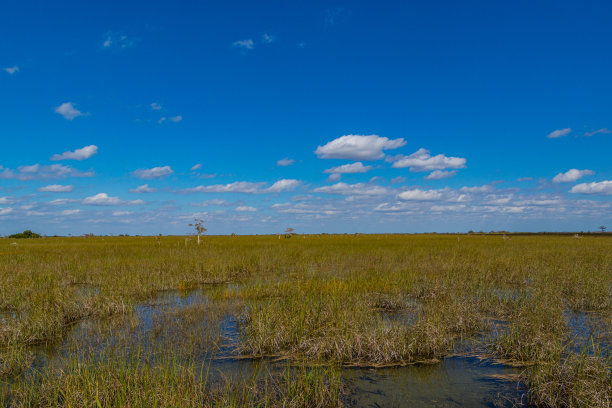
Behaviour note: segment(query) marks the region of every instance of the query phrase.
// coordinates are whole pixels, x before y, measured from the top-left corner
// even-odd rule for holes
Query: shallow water
[[[235,310],[221,308],[207,297],[207,289],[199,289],[186,292],[172,291],[159,292],[156,297],[135,306],[131,316],[122,316],[105,319],[85,319],[72,326],[61,342],[37,347],[34,368],[38,370],[62,367],[71,356],[94,361],[113,357],[132,358],[136,352],[150,362],[170,351],[180,360],[195,362],[209,370],[208,381],[212,383],[229,378],[237,381],[250,378],[265,363],[267,372],[282,372],[287,363],[275,363],[268,359],[259,360],[237,359],[237,346],[241,333]],[[520,372],[516,369],[471,357],[449,357],[436,364],[377,369],[349,368],[342,369],[347,391],[343,401],[345,406],[364,407],[397,407],[401,406],[444,407],[464,406],[471,407],[512,406],[511,401],[520,401],[526,390],[515,380],[508,378]],[[414,314],[410,313],[382,312],[384,320],[390,323],[401,321],[411,325]]]

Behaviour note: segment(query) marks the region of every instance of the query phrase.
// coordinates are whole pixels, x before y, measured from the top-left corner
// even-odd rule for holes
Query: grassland
[[[109,237],[0,240],[0,377],[3,382],[0,401],[11,406],[340,406],[345,387],[340,374],[343,366],[377,367],[412,364],[432,364],[449,355],[468,354],[525,367],[520,378],[528,387],[527,403],[540,406],[611,406],[612,398],[610,342],[612,323],[612,237],[457,235],[324,235],[283,238],[264,236],[205,237],[200,246],[181,237]],[[67,333],[82,321],[111,322],[105,332],[90,334],[86,345],[75,339],[66,347],[60,363],[40,364],[34,356],[41,347],[66,342]],[[201,301],[165,311],[151,321],[139,322],[138,308],[173,289],[186,294],[198,289],[206,294]],[[218,358],[259,360],[258,369],[246,376],[220,378],[209,373],[210,362]],[[591,316],[587,335],[571,323],[576,316]],[[223,328],[228,319],[235,323],[236,333],[228,343]],[[114,322],[130,329],[117,338]],[[284,369],[271,368],[269,360],[283,361]],[[144,325],[140,338],[132,333]]]

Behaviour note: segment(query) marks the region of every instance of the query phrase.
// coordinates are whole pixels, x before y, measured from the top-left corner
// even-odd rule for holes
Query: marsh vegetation
[[[0,404],[17,407],[80,406],[253,406],[320,407],[416,404],[442,406],[457,404],[609,407],[612,403],[612,239],[607,237],[533,236],[457,235],[314,235],[280,239],[276,236],[205,237],[199,246],[180,237],[103,237],[20,240],[16,246],[8,239],[0,239]]]

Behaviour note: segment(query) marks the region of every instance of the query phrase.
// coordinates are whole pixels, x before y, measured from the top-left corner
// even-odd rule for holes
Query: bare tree
[[[200,235],[205,233],[207,230],[204,226],[204,220],[195,218],[193,223],[190,223],[189,226],[191,226],[195,228],[197,236],[197,240],[198,246],[200,243]]]
[[[607,228],[607,227],[602,225],[598,228],[600,229],[602,233],[606,233],[605,232]]]

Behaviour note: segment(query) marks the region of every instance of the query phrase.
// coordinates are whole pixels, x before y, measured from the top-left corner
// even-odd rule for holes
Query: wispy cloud
[[[190,170],[193,171],[194,171],[198,170],[202,168],[202,164],[199,163],[197,164],[193,166],[192,166]]]
[[[235,208],[235,211],[242,212],[256,212],[257,210],[257,208],[250,206],[239,206]]]
[[[559,129],[552,132],[547,135],[548,138],[559,138],[567,135],[571,133],[571,128],[565,128],[563,129]]]
[[[98,147],[95,145],[91,145],[72,151],[67,151],[61,154],[55,154],[49,159],[53,161],[68,160],[76,160],[81,161],[89,158],[98,153]]]
[[[177,116],[170,117],[169,120],[176,123],[182,121],[183,117],[181,115],[177,115]]]
[[[277,161],[277,165],[283,167],[292,165],[296,162],[295,161],[294,159],[285,158]]]
[[[267,44],[269,44],[275,41],[276,39],[276,37],[270,34],[264,33],[262,36],[262,43]]]
[[[344,195],[383,195],[389,193],[389,189],[384,187],[372,184],[364,183],[349,184],[342,182],[340,182],[332,185],[320,187],[313,190],[316,193],[322,193]]]
[[[76,108],[74,103],[70,102],[65,102],[55,108],[55,112],[61,115],[68,120],[72,120],[80,116],[86,116],[90,113],[84,113],[77,109]]]
[[[58,164],[42,166],[38,164],[21,166],[14,170],[0,167],[0,179],[15,179],[25,181],[25,180],[46,179],[55,179],[69,177],[92,177],[96,174],[92,171],[83,172],[68,166]]]
[[[346,135],[333,140],[322,146],[318,146],[314,153],[320,158],[325,159],[373,160],[382,159],[385,155],[382,150],[395,149],[404,146],[407,142],[402,138],[391,140],[386,137],[381,137],[377,135]]]
[[[102,44],[102,48],[109,49],[113,48],[118,49],[124,49],[134,47],[138,41],[138,39],[130,37],[124,34],[113,32],[107,32],[104,37]]]
[[[40,192],[52,192],[56,193],[65,192],[72,192],[73,190],[73,186],[71,185],[67,185],[51,184],[53,185],[49,185],[42,187],[41,187],[37,190]]]
[[[557,174],[552,180],[555,183],[573,182],[585,176],[592,175],[596,172],[587,169],[583,170],[571,169],[566,172]]]
[[[152,110],[161,110],[162,108],[162,107],[159,103],[155,102],[152,102],[150,106]]]
[[[3,70],[11,75],[12,75],[20,71],[19,67],[15,65],[16,66],[10,67],[3,68],[5,69]]]
[[[134,189],[130,189],[129,192],[131,193],[135,193],[139,194],[144,193],[151,193],[156,191],[158,190],[154,188],[150,188],[148,184],[144,184]]]
[[[584,135],[589,137],[598,134],[608,134],[612,133],[612,130],[611,130],[607,128],[603,128],[589,132],[586,132]]]
[[[254,41],[251,39],[246,39],[244,40],[239,40],[232,43],[233,47],[245,50],[250,50],[254,49]]]
[[[110,196],[106,193],[100,193],[93,196],[87,197],[80,202],[84,205],[103,206],[133,205],[142,205],[146,203],[142,200],[137,200],[125,201],[121,200],[117,197]]]
[[[168,176],[174,173],[170,166],[161,166],[159,167],[155,167],[148,169],[139,169],[132,172],[132,175],[138,178],[143,179],[149,179],[160,178]]]

